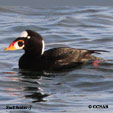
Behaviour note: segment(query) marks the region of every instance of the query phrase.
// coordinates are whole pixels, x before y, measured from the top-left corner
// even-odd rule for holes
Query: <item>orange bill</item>
[[[12,50],[16,50],[16,48],[14,46],[15,42],[12,42],[8,47],[3,50],[7,51]]]

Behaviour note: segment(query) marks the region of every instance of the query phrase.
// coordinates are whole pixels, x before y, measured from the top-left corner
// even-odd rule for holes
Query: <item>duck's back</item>
[[[44,55],[43,56],[43,57],[45,60],[46,61],[52,65],[53,65],[51,68],[53,67],[57,69],[63,68],[67,68],[76,66],[80,64],[82,64],[90,60],[99,60],[101,59],[90,54],[95,53],[95,51],[93,50],[77,49],[73,48],[68,48],[64,47],[66,48],[60,47],[62,48],[56,48],[45,51]]]

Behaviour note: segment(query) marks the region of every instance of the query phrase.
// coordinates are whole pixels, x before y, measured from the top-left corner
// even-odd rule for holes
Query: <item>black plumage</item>
[[[46,51],[43,52],[43,46],[44,46],[42,42],[43,42],[43,38],[37,33],[31,30],[26,30],[27,34],[27,36],[25,37],[21,37],[17,38],[14,42],[19,40],[23,40],[24,42],[24,46],[23,48],[25,51],[24,55],[20,58],[19,63],[19,68],[23,69],[27,69],[44,70],[59,70],[71,68],[85,63],[91,60],[91,61],[98,60],[102,60],[102,59],[92,55],[94,53],[100,54],[98,53],[102,52],[106,52],[108,51],[100,50],[94,50],[78,49],[66,47],[62,47],[50,49]],[[21,45],[22,47],[22,44],[18,44]]]

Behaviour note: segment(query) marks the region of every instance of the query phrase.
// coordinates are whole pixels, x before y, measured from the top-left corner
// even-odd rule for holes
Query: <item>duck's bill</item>
[[[18,50],[14,47],[14,43],[16,43],[15,42],[11,43],[8,47],[4,49],[5,51],[16,50]]]

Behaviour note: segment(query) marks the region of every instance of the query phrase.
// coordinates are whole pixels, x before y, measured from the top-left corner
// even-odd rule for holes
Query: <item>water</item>
[[[32,105],[31,110],[20,110],[27,113],[65,113],[84,113],[91,112],[89,113],[97,112],[95,113],[103,112],[110,113],[113,109],[113,75],[113,61],[107,61],[100,63],[98,67],[94,67],[92,64],[84,65],[83,67],[75,69],[71,71],[58,73],[53,73],[27,72],[22,71],[18,69],[18,60],[23,53],[23,50],[6,52],[4,48],[8,46],[14,39],[20,35],[20,33],[26,29],[31,29],[36,31],[42,35],[46,43],[46,49],[65,46],[77,48],[107,50],[111,52],[107,53],[103,53],[99,55],[94,54],[107,60],[113,60],[113,13],[113,7],[98,7],[94,6],[86,7],[66,7],[44,8],[34,8],[28,7],[0,6],[0,68],[0,108],[2,113],[6,113],[10,111],[5,109],[6,105],[10,105],[11,104],[15,105],[17,104]],[[88,106],[90,105],[107,105],[110,107],[107,109],[89,109]],[[12,110],[10,112],[19,113],[19,110]]]

